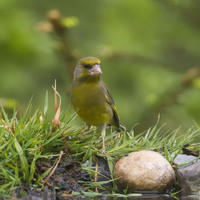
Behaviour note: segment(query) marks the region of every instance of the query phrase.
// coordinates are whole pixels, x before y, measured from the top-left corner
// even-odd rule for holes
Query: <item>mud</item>
[[[70,193],[75,192],[87,191],[88,189],[86,185],[78,181],[90,182],[96,180],[97,182],[102,181],[108,181],[112,179],[110,175],[108,164],[106,160],[100,157],[95,157],[92,164],[93,168],[98,167],[98,176],[89,176],[87,172],[82,169],[81,164],[76,158],[72,158],[69,154],[64,154],[61,159],[55,171],[45,184],[43,188],[37,188],[31,187],[25,183],[20,186],[13,191],[12,195],[12,199],[23,200],[65,200],[74,199],[72,200],[80,199],[78,200],[87,199],[92,199],[80,196],[75,196]],[[179,195],[185,196],[189,195],[192,191],[188,191],[189,185],[186,184],[186,179],[177,172],[176,173],[177,184],[173,185],[164,192],[164,194],[148,194],[143,193],[143,197],[133,197],[129,199],[133,199],[165,199],[169,199],[170,193],[179,191],[183,191]],[[36,161],[36,175],[35,180],[36,180],[56,163],[58,158],[57,157],[52,159],[40,160]],[[111,188],[113,188],[113,182],[108,182],[102,186],[103,190],[98,189],[98,192],[105,194],[94,199],[113,199],[108,197],[105,195],[111,193]],[[89,166],[89,160],[84,163],[85,166]],[[165,194],[169,194],[169,196],[163,195]],[[122,198],[116,198],[119,199],[124,199]],[[95,191],[95,188],[92,189]],[[138,193],[142,193],[141,191]]]
[[[84,171],[83,171],[79,162],[74,158],[69,157],[69,155],[65,154],[64,153],[61,160],[54,173],[49,179],[46,183],[44,188],[41,189],[39,188],[34,189],[29,186],[25,184],[18,188],[13,191],[13,195],[12,196],[16,198],[20,198],[24,200],[37,200],[44,199],[53,200],[76,199],[75,197],[71,195],[72,191],[79,192],[82,190],[85,191],[87,188],[82,184],[78,182],[81,181],[90,181],[89,175]],[[39,160],[36,164],[36,168],[37,176],[41,175],[50,168],[55,165],[55,159],[51,159],[53,160]],[[24,197],[22,197],[26,195],[28,196]]]

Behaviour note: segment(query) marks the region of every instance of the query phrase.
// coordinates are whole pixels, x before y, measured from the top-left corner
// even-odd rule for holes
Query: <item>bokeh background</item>
[[[57,89],[62,97],[62,112],[66,112],[70,106],[70,99],[69,92],[72,79],[69,69],[75,68],[72,63],[85,56],[94,56],[100,58],[102,62],[103,78],[112,94],[123,124],[130,128],[138,124],[135,128],[136,132],[141,132],[155,124],[160,113],[160,124],[165,124],[165,130],[173,130],[181,126],[183,132],[193,125],[193,119],[199,124],[200,116],[200,79],[199,75],[200,57],[200,0],[191,1],[185,0],[108,0],[57,0],[0,0],[0,103],[9,113],[15,105],[19,112],[23,112],[32,98],[33,111],[38,108],[43,109],[46,90],[49,94],[49,111],[54,113],[53,91],[51,87],[57,79]],[[75,59],[71,63],[63,53],[63,44],[56,32],[49,31],[48,13],[52,10],[58,10],[68,27],[64,36],[69,53]],[[72,20],[72,26],[70,26],[70,20]]]

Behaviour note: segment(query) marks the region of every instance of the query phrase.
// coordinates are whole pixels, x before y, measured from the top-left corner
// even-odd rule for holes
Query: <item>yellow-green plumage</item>
[[[119,119],[117,111],[112,98],[105,85],[101,79],[99,78],[102,73],[100,67],[100,60],[96,58],[92,57],[87,57],[80,60],[77,65],[74,74],[74,78],[71,91],[71,101],[74,108],[79,116],[89,125],[100,126],[102,127],[103,143],[103,148],[102,152],[105,152],[104,140],[105,134],[105,129],[108,124],[112,125],[119,129]]]

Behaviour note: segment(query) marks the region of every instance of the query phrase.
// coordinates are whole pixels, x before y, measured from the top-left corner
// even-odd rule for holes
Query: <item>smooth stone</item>
[[[152,151],[148,151],[144,150],[144,151],[133,152],[122,158],[116,163],[114,170],[114,178],[117,178],[116,182],[119,189],[122,190],[126,189],[130,192],[139,191],[161,191],[165,190],[168,186],[174,182],[175,178],[175,174],[173,169],[167,160],[160,154],[156,152]]]

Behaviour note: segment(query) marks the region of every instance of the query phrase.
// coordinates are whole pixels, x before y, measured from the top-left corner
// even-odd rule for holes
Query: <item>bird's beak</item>
[[[91,75],[101,75],[102,73],[100,66],[101,65],[96,64],[92,67],[91,71]]]

